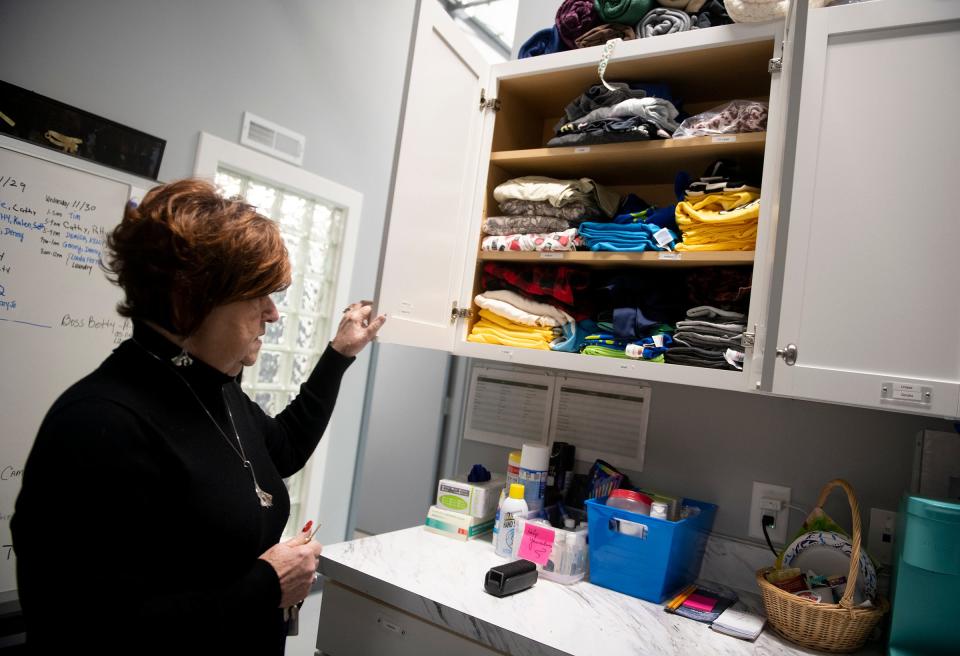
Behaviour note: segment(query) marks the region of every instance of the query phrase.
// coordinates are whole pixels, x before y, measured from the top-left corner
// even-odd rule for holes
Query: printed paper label
[[[662,228],[654,233],[653,236],[659,246],[663,247],[673,241],[673,236],[667,228]]]
[[[591,151],[591,147],[587,146],[588,147],[575,147],[574,152],[575,153],[587,153]]]
[[[659,252],[659,260],[681,260],[681,254],[677,252],[667,251]]]
[[[541,260],[542,259],[563,259],[565,253],[559,252],[541,252],[539,256]]]
[[[910,384],[898,383],[894,383],[893,388],[893,398],[897,400],[912,401],[922,401],[921,390],[920,386]]]
[[[725,143],[736,142],[737,138],[735,135],[723,135],[719,136],[712,136],[712,143]]]

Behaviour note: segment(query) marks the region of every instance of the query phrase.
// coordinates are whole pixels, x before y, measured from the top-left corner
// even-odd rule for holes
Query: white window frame
[[[362,201],[361,193],[273,157],[201,131],[199,138],[194,169],[195,176],[212,181],[221,167],[264,181],[303,196],[323,199],[342,208],[343,235],[340,247],[338,271],[333,287],[335,314],[338,308],[346,307],[350,302],[350,283],[356,257]],[[322,521],[318,514],[321,507],[323,482],[328,464],[328,436],[336,433],[336,417],[334,416],[313,455],[304,467],[299,494],[301,518],[295,518],[297,523],[310,519]],[[334,313],[329,326],[331,340],[336,332],[339,322]]]

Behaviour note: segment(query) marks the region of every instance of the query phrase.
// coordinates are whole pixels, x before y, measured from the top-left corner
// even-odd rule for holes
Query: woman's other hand
[[[305,599],[315,581],[322,545],[315,541],[304,542],[302,535],[273,546],[259,557],[271,565],[277,573],[281,588],[281,598],[279,607],[286,608],[293,606]]]
[[[332,341],[332,345],[335,350],[346,357],[354,357],[373,339],[386,320],[386,315],[381,315],[371,320],[372,310],[372,301],[362,301],[353,303],[345,309],[336,335]]]

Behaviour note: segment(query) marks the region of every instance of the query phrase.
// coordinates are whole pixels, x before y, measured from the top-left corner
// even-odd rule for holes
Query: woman
[[[370,303],[355,303],[345,310],[338,331],[294,401],[272,419],[242,393],[238,380],[243,367],[255,363],[266,324],[280,318],[270,294],[290,285],[290,265],[277,225],[242,202],[221,198],[210,183],[185,179],[153,189],[138,207],[130,207],[108,241],[109,257],[105,268],[126,294],[117,311],[133,320],[134,332],[94,372],[71,387],[54,404],[43,421],[25,468],[12,528],[17,559],[18,586],[30,645],[38,652],[283,654],[286,629],[283,610],[303,600],[314,580],[321,546],[302,536],[277,544],[291,508],[283,479],[301,469],[314,450],[330,418],[343,372],[381,327],[386,317],[371,318]]]

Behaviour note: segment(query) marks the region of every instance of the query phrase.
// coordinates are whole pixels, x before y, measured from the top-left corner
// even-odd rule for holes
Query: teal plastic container
[[[960,653],[960,503],[906,495],[901,503],[898,523],[896,556],[892,584],[891,630],[888,653],[892,656],[933,656]]]

